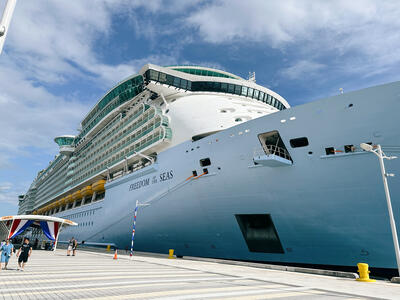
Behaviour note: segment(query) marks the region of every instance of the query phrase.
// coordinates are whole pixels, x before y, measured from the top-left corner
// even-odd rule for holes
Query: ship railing
[[[264,145],[263,148],[256,148],[254,151],[254,156],[258,156],[267,155],[267,156],[271,155],[275,155],[291,161],[292,160],[290,155],[287,149],[274,145]]]

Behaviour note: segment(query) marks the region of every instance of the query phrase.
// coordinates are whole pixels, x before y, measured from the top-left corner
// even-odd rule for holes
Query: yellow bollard
[[[109,252],[111,247],[111,245],[107,245],[106,251]]]
[[[377,280],[370,279],[369,276],[370,271],[368,269],[368,264],[362,263],[358,263],[357,265],[358,267],[358,271],[360,276],[361,277],[356,279],[357,281],[368,282],[374,282]]]
[[[174,253],[174,249],[169,249],[169,254],[168,258],[171,259],[175,259]]]

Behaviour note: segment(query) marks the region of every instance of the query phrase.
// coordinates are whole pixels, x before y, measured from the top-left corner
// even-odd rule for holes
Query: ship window
[[[241,86],[237,85],[235,85],[235,94],[240,95],[241,93]]]
[[[221,83],[221,91],[226,92],[227,92],[228,88],[228,84],[226,83]]]
[[[166,74],[164,73],[160,73],[159,76],[159,81],[163,83],[166,82]]]
[[[345,145],[344,147],[345,153],[347,153],[354,152],[355,150],[355,149],[354,145]]]
[[[166,74],[166,84],[171,85],[173,85],[174,79],[174,77],[170,75]]]
[[[150,70],[150,80],[158,81],[158,72],[154,70]]]
[[[258,99],[259,95],[259,91],[258,90],[254,90],[254,94],[253,97],[257,99]]]
[[[248,88],[244,86],[242,86],[242,94],[243,96],[247,96],[247,94]]]
[[[75,207],[77,207],[81,206],[81,201],[77,201],[75,205]]]
[[[250,252],[275,253],[284,253],[284,251],[270,214],[244,214],[240,215],[235,216],[239,225],[240,229]]]
[[[304,147],[309,145],[309,143],[307,137],[303,137],[299,138],[291,139],[290,142],[291,147],[295,148],[300,147]]]
[[[251,88],[248,88],[248,95],[246,96],[251,97],[253,96],[253,91],[255,91]]]
[[[173,85],[176,87],[179,87],[180,85],[180,78],[176,77],[174,77]]]
[[[233,84],[229,84],[228,87],[228,92],[233,94],[234,92],[234,85]]]
[[[335,150],[334,147],[327,147],[329,148],[325,148],[326,155],[333,155],[335,154]]]
[[[187,80],[181,79],[180,86],[181,88],[186,89],[187,85]]]
[[[211,165],[211,163],[210,158],[203,158],[205,159],[200,159],[200,163],[201,167],[205,167]]]

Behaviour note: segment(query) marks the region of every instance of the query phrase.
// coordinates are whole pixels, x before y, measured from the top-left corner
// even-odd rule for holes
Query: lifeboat
[[[93,194],[92,185],[91,187],[90,185],[85,187],[81,190],[81,194],[83,197],[90,196]]]
[[[36,214],[38,213],[36,209],[35,212],[34,210],[32,214],[34,215],[38,215]]]
[[[60,206],[64,205],[64,198],[62,198],[57,201],[57,205]]]
[[[79,190],[75,192],[72,194],[72,196],[73,200],[77,200],[82,198],[81,191]]]
[[[65,197],[61,198],[58,202],[59,202],[59,205],[65,205],[66,204]]]
[[[66,203],[70,203],[74,202],[74,199],[72,198],[72,194],[70,194],[64,198]]]
[[[92,190],[96,192],[101,192],[105,191],[104,183],[105,185],[106,181],[104,180],[100,180],[92,184]]]

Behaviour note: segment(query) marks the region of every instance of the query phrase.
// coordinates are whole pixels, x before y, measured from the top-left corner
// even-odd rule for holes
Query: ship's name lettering
[[[147,186],[149,185],[150,181],[150,179],[148,178],[146,179],[144,179],[136,182],[132,184],[130,184],[129,189],[129,191],[136,190],[142,187]]]
[[[131,191],[139,189],[143,187],[148,186],[151,184],[155,184],[155,183],[167,181],[172,179],[174,175],[172,170],[164,172],[163,172],[159,174],[158,179],[157,176],[153,176],[151,180],[148,178],[141,180],[138,181],[129,185],[129,191]]]
[[[173,178],[173,172],[171,169],[170,171],[161,173],[159,176],[161,182],[164,181],[169,180]]]

